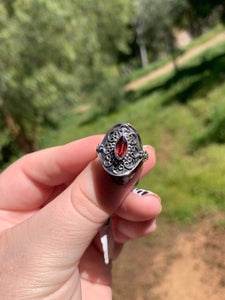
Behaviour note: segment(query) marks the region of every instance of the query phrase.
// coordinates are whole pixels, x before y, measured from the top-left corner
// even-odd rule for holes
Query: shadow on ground
[[[174,103],[178,103],[185,106],[188,102],[203,98],[207,101],[207,98],[210,92],[225,82],[225,53],[219,54],[209,57],[211,53],[206,52],[206,53],[203,57],[201,62],[195,65],[183,67],[176,72],[172,77],[154,86],[146,87],[136,92],[129,92],[130,101],[136,101],[142,97],[149,96],[159,90],[162,95],[162,106],[167,106]],[[207,117],[204,121],[205,131],[198,137],[193,140],[192,150],[205,146],[210,143],[225,143],[225,102],[218,101],[213,111],[210,111]]]
[[[149,88],[144,88],[140,91],[136,92],[130,92],[126,95],[133,101],[137,100],[141,97],[148,96],[156,91],[164,91],[166,92],[179,85],[177,91],[170,96],[165,99],[164,105],[168,105],[174,102],[178,102],[184,104],[193,99],[199,97],[206,97],[211,90],[225,81],[225,52],[212,58],[208,58],[204,55],[202,62],[198,65],[183,67],[176,72],[175,75],[170,78],[162,83],[154,85]]]

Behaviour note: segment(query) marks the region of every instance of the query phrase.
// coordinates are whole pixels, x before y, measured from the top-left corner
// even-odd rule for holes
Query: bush
[[[100,82],[97,89],[94,94],[94,100],[97,106],[97,110],[101,112],[102,114],[106,115],[110,113],[119,109],[124,100],[124,94],[125,96],[123,81],[117,76],[108,76],[104,81]]]
[[[225,143],[225,103],[221,103],[215,106],[214,106],[212,110],[210,111],[209,116],[206,121],[206,129],[201,136],[197,138],[194,142],[194,145],[198,148],[206,145],[212,143],[217,143],[222,144],[220,143]]]

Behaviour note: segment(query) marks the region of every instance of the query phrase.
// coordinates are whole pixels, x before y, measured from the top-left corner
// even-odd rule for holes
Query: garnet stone
[[[115,149],[118,156],[121,158],[126,154],[127,148],[127,142],[124,136],[121,136],[117,142],[116,147],[116,149]]]

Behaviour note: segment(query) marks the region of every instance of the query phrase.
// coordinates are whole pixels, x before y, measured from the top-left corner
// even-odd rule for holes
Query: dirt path
[[[150,81],[168,73],[168,72],[172,71],[174,67],[172,62],[170,62],[156,70],[126,85],[126,90],[136,90],[144,85]],[[225,32],[222,32],[215,37],[208,41],[194,48],[193,48],[184,54],[178,57],[176,61],[178,66],[190,59],[199,54],[206,49],[215,45],[223,41],[225,41]]]
[[[220,300],[224,299],[225,291],[225,228],[217,225],[220,221],[225,219],[225,213],[221,213],[207,218],[196,224],[189,227],[184,230],[179,229],[173,226],[166,228],[163,234],[160,230],[156,236],[146,240],[128,244],[118,261],[116,262],[113,270],[114,274],[114,300],[203,300],[207,299],[214,300]]]

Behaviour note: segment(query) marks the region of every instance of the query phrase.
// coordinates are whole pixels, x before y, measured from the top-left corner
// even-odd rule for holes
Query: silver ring
[[[143,150],[141,139],[138,133],[134,127],[128,123],[119,123],[112,127],[105,136],[101,144],[98,145],[96,150],[101,160],[101,163],[106,172],[119,184],[124,184],[128,182],[134,175],[135,170],[141,166],[143,162],[148,159],[148,152]]]

